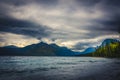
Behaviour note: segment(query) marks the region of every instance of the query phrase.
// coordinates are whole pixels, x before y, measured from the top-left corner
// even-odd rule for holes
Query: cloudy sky
[[[114,38],[118,39],[119,37],[118,31],[119,33],[120,31],[120,0],[0,0],[0,46],[14,45],[20,47],[24,47],[24,46],[36,43],[43,41],[49,44],[51,43],[55,43],[60,46],[65,46],[73,50],[83,50],[91,46],[96,46],[100,44],[104,39],[109,38]]]

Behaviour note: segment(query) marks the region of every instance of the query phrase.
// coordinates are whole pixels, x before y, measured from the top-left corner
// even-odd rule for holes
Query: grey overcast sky
[[[51,43],[55,43],[60,46],[65,46],[73,50],[83,50],[91,46],[92,47],[99,45],[104,39],[109,38],[114,38],[118,40],[119,36],[118,32],[120,32],[120,0],[0,0],[0,46],[14,45],[20,47],[24,47],[24,46],[36,43],[43,41],[49,44]]]

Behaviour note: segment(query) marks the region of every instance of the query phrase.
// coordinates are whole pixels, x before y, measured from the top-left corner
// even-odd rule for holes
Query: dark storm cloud
[[[36,2],[39,2],[41,4],[51,5],[59,3],[58,2],[58,0],[36,0]]]
[[[10,6],[14,6],[14,8],[17,7],[33,3],[36,3],[40,5],[47,6],[48,4],[48,6],[50,5],[57,4],[57,0],[0,0],[0,31],[3,32],[10,32],[12,33],[25,35],[34,37],[40,39],[41,37],[45,37],[49,35],[50,33],[50,29],[49,29],[45,26],[38,24],[34,22],[30,22],[29,20],[19,20],[14,18],[9,15],[9,14],[11,11]]]
[[[111,17],[109,20],[105,20],[103,19],[103,20],[97,20],[95,22],[101,25],[93,25],[92,28],[91,27],[89,28],[91,31],[105,31],[108,32],[108,31],[120,32],[120,15],[114,15],[114,17]],[[91,28],[91,29],[90,28]]]
[[[3,4],[16,5],[16,6],[23,5],[28,3],[28,0],[0,0],[0,3]]]
[[[11,5],[20,6],[32,3],[36,3],[44,5],[48,6],[46,5],[50,6],[49,5],[57,4],[58,2],[58,0],[0,0],[0,3],[5,4]]]
[[[79,4],[86,5],[84,6],[91,10],[91,13],[94,8],[99,9],[103,12],[105,13],[105,17],[101,19],[90,20],[98,24],[95,25],[94,23],[92,26],[88,26],[87,28],[92,31],[107,31],[105,32],[110,31],[120,32],[120,0],[77,0],[75,1]],[[106,19],[107,18],[109,19]],[[98,25],[99,24],[101,25]]]
[[[95,8],[99,10],[103,10],[102,11],[107,13],[107,16],[112,17],[116,15],[120,16],[120,0],[76,0],[76,2],[81,8],[81,4],[83,7],[87,7],[84,9],[88,8],[88,11],[90,8],[91,12],[95,9]]]
[[[106,15],[112,19],[117,20],[114,18],[120,18],[120,0],[110,0],[112,1],[108,0],[105,0],[99,4],[99,8],[101,9],[109,15]]]
[[[45,9],[46,7],[51,8],[53,6],[57,5],[58,4],[58,0],[0,0],[0,17],[3,16],[1,17],[6,16],[8,17],[10,11],[9,7],[10,9],[10,6],[14,6],[14,8],[16,7],[23,6],[29,4],[37,4],[44,7]],[[15,9],[13,9],[13,10],[14,10]]]
[[[115,6],[114,7],[120,6],[119,3],[120,5],[120,0],[75,0],[77,4],[81,5],[79,6],[84,5],[86,7],[91,7],[89,6],[94,7],[96,7],[94,6],[99,4],[99,6],[103,6],[105,9],[111,7]]]
[[[105,24],[106,25],[109,27],[108,30],[113,31],[115,31],[120,32],[120,17],[115,17],[117,18],[110,20],[112,21],[106,21]],[[107,28],[106,27],[106,29],[107,29]]]
[[[110,0],[112,1],[108,0],[102,0],[104,5],[108,6],[108,7],[112,6],[110,7],[114,6],[115,7],[120,6],[119,3],[120,5],[120,0]]]
[[[50,35],[47,33],[51,33],[49,32],[47,27],[42,25],[39,25],[35,23],[23,20],[19,20],[12,18],[0,18],[0,31],[3,32],[9,32],[19,34],[30,36],[37,38],[39,38],[44,37]]]
[[[116,19],[118,18],[114,19],[110,20],[112,21],[106,21],[104,22],[105,26],[104,24],[105,28],[102,29],[104,30],[108,31],[106,30],[111,31],[115,31],[120,32],[120,18]]]
[[[96,4],[104,0],[76,0],[77,4],[81,6],[82,5],[86,7],[90,7],[91,6],[92,7]]]

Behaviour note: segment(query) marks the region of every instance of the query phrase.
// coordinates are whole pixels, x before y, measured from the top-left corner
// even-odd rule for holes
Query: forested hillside
[[[89,56],[102,57],[120,57],[120,42],[114,42],[116,43],[111,43],[105,46],[101,46],[98,48],[97,48],[95,52],[88,54],[86,55]]]

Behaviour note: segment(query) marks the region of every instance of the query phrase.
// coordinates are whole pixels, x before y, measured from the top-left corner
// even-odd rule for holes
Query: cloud
[[[45,37],[49,35],[48,33],[51,33],[46,29],[49,29],[45,26],[36,24],[36,23],[24,20],[20,20],[12,18],[8,18],[7,17],[3,18],[0,18],[0,31],[5,32],[11,32],[12,33],[25,35],[30,36],[37,38]]]
[[[75,0],[78,5],[81,5],[85,7],[89,8],[94,6],[104,0]]]
[[[105,0],[16,0],[10,0],[12,1],[6,0],[1,0],[0,7],[0,31],[3,32],[7,32],[15,34],[27,36],[36,38],[42,40],[43,40],[49,43],[55,43],[61,46],[66,46],[70,48],[76,47],[73,49],[82,49],[92,45],[97,45],[96,43],[96,39],[99,39],[98,42],[101,42],[101,39],[98,37],[105,37],[102,39],[109,38],[113,38],[110,36],[118,36],[118,32],[120,31],[119,25],[120,27],[120,1],[118,0],[111,0],[113,1]],[[108,35],[108,37],[105,36]],[[2,40],[0,41],[5,41],[3,40]]]
[[[22,47],[32,44],[38,43],[40,41],[38,39],[26,36],[22,35],[16,34],[5,32],[0,32],[0,46],[4,46],[13,45],[20,47]]]
[[[57,4],[58,0],[21,0],[15,1],[17,0],[10,0],[12,1],[8,0],[1,0],[2,5],[3,4],[7,4],[11,5],[20,6],[32,3],[38,3],[44,5],[50,5]]]
[[[71,49],[77,51],[78,50],[82,50],[86,49],[90,47],[95,47],[100,45],[100,43],[101,45],[103,41],[108,38],[117,39],[119,39],[119,34],[115,35],[117,34],[110,34],[112,35],[109,34],[107,35],[105,35],[93,38],[89,39],[86,39],[80,40],[75,44],[71,47]]]
[[[104,20],[99,22],[99,23],[103,24],[99,26],[101,27],[95,27],[97,28],[94,27],[93,31],[95,29],[96,30],[105,31],[109,31],[120,32],[120,16],[116,16],[114,17],[110,20],[104,21]]]

